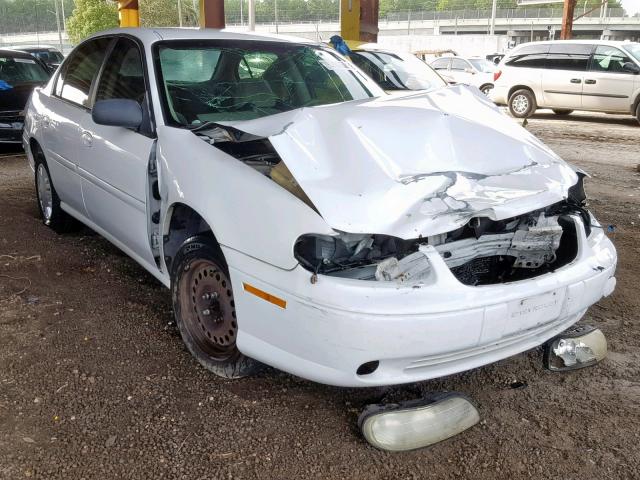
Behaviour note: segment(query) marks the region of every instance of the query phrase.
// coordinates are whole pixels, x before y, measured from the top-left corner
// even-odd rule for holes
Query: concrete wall
[[[506,51],[508,40],[507,35],[407,35],[403,36],[389,35],[379,35],[378,43],[387,47],[412,52],[419,50],[452,49],[462,56],[483,56],[489,54]]]

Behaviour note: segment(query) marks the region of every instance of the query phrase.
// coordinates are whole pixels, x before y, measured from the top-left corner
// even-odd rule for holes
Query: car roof
[[[26,58],[30,59],[34,59],[34,57],[30,54],[23,51],[6,48],[4,49],[0,49],[0,55],[8,57]]]
[[[263,41],[282,42],[298,44],[319,44],[308,39],[290,36],[258,33],[254,32],[236,32],[228,30],[214,29],[207,28],[203,29],[197,28],[117,28],[96,33],[88,38],[95,38],[103,36],[123,35],[124,34],[138,38],[144,45],[149,45],[159,41],[170,40],[246,40]]]
[[[588,39],[583,40],[548,40],[532,42],[528,42],[517,45],[514,50],[521,47],[526,45],[539,44],[581,44],[594,45],[592,44],[620,47],[629,44],[639,43],[638,42],[620,41],[608,40]]]

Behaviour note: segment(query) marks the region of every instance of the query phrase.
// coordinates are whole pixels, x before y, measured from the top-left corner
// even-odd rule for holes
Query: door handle
[[[582,82],[582,80],[578,78],[572,78],[570,81],[571,83],[578,84]]]
[[[82,136],[82,142],[84,146],[90,147],[92,146],[93,138],[90,132],[86,131],[83,131]]]
[[[585,85],[586,84],[592,85],[597,83],[596,80],[590,79],[586,79],[585,81]]]

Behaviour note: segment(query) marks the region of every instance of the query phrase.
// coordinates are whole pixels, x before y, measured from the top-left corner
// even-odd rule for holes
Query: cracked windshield
[[[215,44],[179,45],[172,44],[159,47],[158,55],[161,89],[164,95],[165,114],[171,124],[195,128],[207,122],[246,120],[267,116],[303,107],[315,106],[369,98],[382,95],[383,91],[353,65],[333,52],[313,46],[284,44],[272,42],[219,42]]]

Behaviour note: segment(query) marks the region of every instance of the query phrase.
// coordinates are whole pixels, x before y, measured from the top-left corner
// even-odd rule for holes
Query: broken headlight
[[[349,267],[370,264],[396,254],[404,249],[404,242],[397,238],[384,235],[358,234],[340,232],[336,235],[307,234],[298,238],[294,247],[294,256],[304,267],[316,273],[325,273]]]

